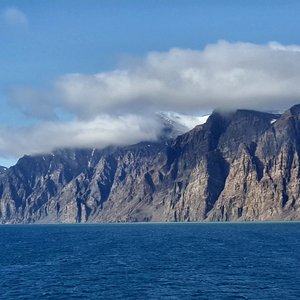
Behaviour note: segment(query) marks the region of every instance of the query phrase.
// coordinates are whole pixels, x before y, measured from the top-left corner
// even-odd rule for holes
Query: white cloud
[[[76,120],[69,122],[46,122],[36,126],[24,128],[0,128],[0,156],[6,157],[20,156],[24,154],[33,154],[48,153],[59,148],[84,148],[91,147],[102,148],[109,145],[128,145],[136,143],[143,140],[151,141],[156,140],[160,129],[159,125],[155,119],[144,116],[142,117],[133,115],[129,115],[116,117],[105,116],[97,117],[90,121],[80,121]]]
[[[222,41],[216,44],[207,46],[203,51],[184,49],[173,49],[164,53],[149,53],[142,62],[127,69],[100,73],[92,75],[71,74],[63,76],[56,81],[56,90],[62,100],[62,104],[67,109],[82,117],[89,116],[102,111],[108,112],[133,110],[141,112],[145,109],[162,110],[169,110],[183,112],[190,112],[219,107],[236,108],[272,108],[276,106],[288,105],[300,98],[300,55],[299,46],[286,46],[276,43],[271,43],[267,45],[259,45],[244,43],[229,43]]]
[[[174,111],[184,114],[211,110],[215,108],[247,108],[272,110],[285,108],[300,101],[300,45],[284,45],[274,42],[264,45],[259,45],[248,43],[231,43],[221,41],[215,44],[209,45],[202,50],[180,49],[175,48],[167,52],[151,52],[141,59],[125,68],[94,74],[67,74],[55,79],[52,90],[42,91],[28,88],[21,90],[17,88],[11,93],[11,102],[28,114],[34,115],[48,120],[54,116],[57,111],[74,117],[74,121],[67,123],[48,122],[24,132],[12,130],[2,132],[0,144],[0,154],[15,150],[15,154],[45,152],[58,147],[100,147],[110,144],[128,144],[155,137],[158,131],[157,124],[146,117],[157,111]]]
[[[0,16],[1,20],[5,25],[15,27],[20,27],[27,28],[29,24],[26,14],[16,7],[7,7],[1,11]]]
[[[50,111],[56,106],[81,118],[91,118],[103,113],[114,114],[169,110],[184,113],[213,109],[217,107],[267,109],[291,105],[300,98],[300,46],[295,45],[285,46],[275,42],[265,45],[259,45],[247,43],[230,43],[222,41],[215,44],[209,45],[203,50],[175,49],[163,53],[152,52],[139,62],[124,69],[88,75],[82,74],[66,74],[56,79],[51,95],[46,104],[44,99],[41,108],[46,107]],[[28,106],[32,112],[30,105],[36,107],[36,99],[46,98],[39,94],[30,101],[26,100],[23,104]],[[58,102],[53,102],[54,97]]]

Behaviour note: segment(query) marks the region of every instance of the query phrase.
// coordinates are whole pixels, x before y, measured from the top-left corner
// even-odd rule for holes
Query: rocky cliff
[[[0,174],[2,174],[6,172],[7,168],[3,166],[0,166]]]
[[[141,143],[130,147],[80,150],[59,150],[49,155],[33,156],[26,156],[20,159],[17,164],[0,174],[0,219],[2,223],[57,223],[164,221],[241,221],[266,220],[300,220],[300,175],[299,171],[300,137],[300,104],[279,115],[246,110],[231,112],[214,111],[205,124],[197,126],[192,130],[171,140],[154,143]]]

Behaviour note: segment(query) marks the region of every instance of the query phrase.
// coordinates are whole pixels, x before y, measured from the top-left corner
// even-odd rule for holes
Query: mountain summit
[[[77,150],[58,150],[49,155],[25,156],[14,166],[8,169],[0,175],[0,219],[2,223],[72,223],[157,221],[165,222],[176,221],[243,221],[266,220],[300,220],[300,165],[299,161],[300,147],[300,105],[291,108],[281,115],[248,110],[239,110],[231,112],[214,111],[204,124],[199,125],[190,131],[166,142],[145,142],[130,146],[99,149]]]

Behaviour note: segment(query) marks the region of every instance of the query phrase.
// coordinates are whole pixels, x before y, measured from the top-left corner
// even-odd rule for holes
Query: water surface
[[[169,224],[55,225],[32,225],[0,226],[0,299],[300,299],[300,223],[230,223],[180,224]]]

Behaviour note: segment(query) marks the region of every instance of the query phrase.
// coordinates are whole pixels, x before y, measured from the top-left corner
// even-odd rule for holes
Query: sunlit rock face
[[[206,122],[175,138],[152,143],[145,142],[126,147],[110,147],[105,149],[67,150],[57,151],[50,155],[38,156],[26,156],[19,160],[17,164],[0,174],[0,219],[2,223],[74,223],[158,221],[242,221],[265,220],[300,220],[300,173],[299,169],[300,143],[300,106],[295,106],[281,115],[245,110],[239,110],[232,112],[214,111],[208,118]]]

